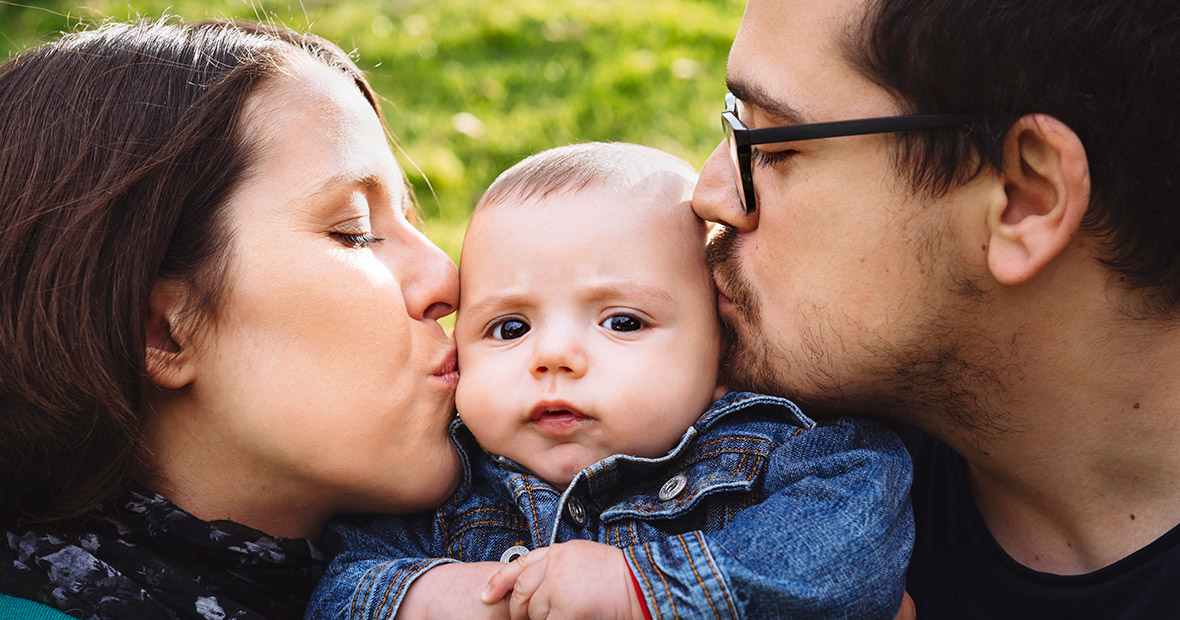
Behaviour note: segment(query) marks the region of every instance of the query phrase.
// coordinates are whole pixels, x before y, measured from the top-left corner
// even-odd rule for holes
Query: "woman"
[[[260,25],[158,23],[110,26],[69,36],[0,65],[0,414],[0,593],[36,600],[85,618],[299,618],[323,561],[313,542],[328,516],[341,512],[409,512],[441,503],[456,483],[459,464],[446,436],[456,379],[454,347],[436,320],[455,309],[458,293],[454,266],[413,227],[413,200],[389,148],[375,98],[357,67],[335,46],[321,39]]]

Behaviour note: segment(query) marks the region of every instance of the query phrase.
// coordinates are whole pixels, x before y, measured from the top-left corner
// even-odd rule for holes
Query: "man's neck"
[[[1022,350],[1021,377],[1010,387],[1004,413],[1011,431],[983,444],[950,434],[946,440],[965,457],[968,482],[984,521],[1001,547],[1018,562],[1033,569],[1054,574],[1084,574],[1108,565],[1147,545],[1180,523],[1180,331],[1163,329],[1144,321],[1114,320],[1098,325],[1071,325],[1050,331],[1070,337],[1037,339]]]

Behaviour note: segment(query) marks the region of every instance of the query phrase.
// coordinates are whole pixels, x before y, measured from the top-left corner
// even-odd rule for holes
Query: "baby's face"
[[[456,323],[460,376],[456,404],[461,417],[487,451],[513,459],[554,485],[565,487],[578,471],[616,452],[653,458],[665,454],[710,404],[717,380],[720,340],[714,289],[705,261],[704,229],[679,194],[641,201],[616,191],[594,188],[521,203],[507,202],[479,212],[466,233],[461,262],[461,304]]]

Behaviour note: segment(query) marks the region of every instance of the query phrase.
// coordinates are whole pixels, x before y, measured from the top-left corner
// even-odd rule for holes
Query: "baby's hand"
[[[503,565],[497,562],[479,562],[475,563],[451,563],[435,566],[416,579],[407,592],[399,608],[396,618],[417,620],[428,619],[443,619],[450,620],[455,618],[493,620],[502,620],[508,617],[506,603],[487,604],[482,602],[478,595],[489,579],[494,577]]]
[[[644,620],[642,607],[633,588],[631,574],[622,551],[614,547],[595,542],[576,540],[538,549],[507,565],[489,580],[481,599],[488,604],[499,602],[511,590],[508,613],[513,620],[546,618],[551,614],[560,618],[595,618],[625,620]]]

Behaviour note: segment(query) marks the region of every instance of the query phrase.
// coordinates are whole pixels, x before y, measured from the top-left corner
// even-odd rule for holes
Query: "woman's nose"
[[[588,366],[588,359],[574,328],[567,326],[544,326],[534,337],[535,348],[530,372],[536,379],[551,375],[567,375],[573,378],[581,377],[586,373]]]
[[[416,319],[437,320],[455,311],[459,301],[459,284],[457,270],[451,259],[420,232],[414,229],[407,242],[411,247],[407,249],[407,260],[403,261],[400,266],[403,285],[403,293],[409,314]]]
[[[692,199],[692,208],[700,218],[733,227],[742,232],[749,232],[758,227],[758,211],[748,216],[744,213],[740,201],[733,168],[727,143],[723,140],[709,156],[701,170]]]

